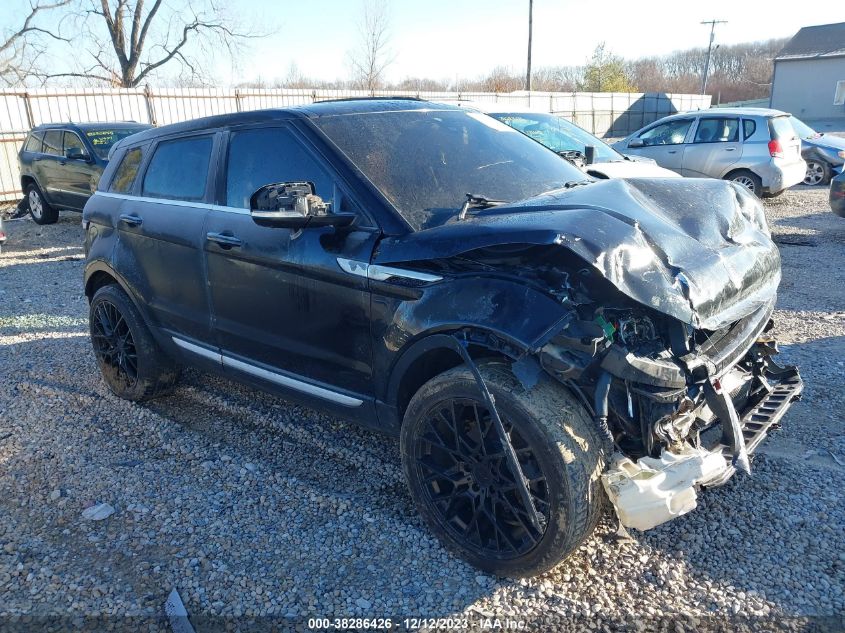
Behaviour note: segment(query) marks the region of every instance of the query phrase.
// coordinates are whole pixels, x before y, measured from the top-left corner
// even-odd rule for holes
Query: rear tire
[[[173,387],[178,379],[179,371],[178,365],[164,353],[154,340],[140,314],[128,296],[119,286],[112,284],[98,289],[91,301],[89,312],[90,336],[98,364],[106,384],[115,395],[131,401],[140,401],[161,395]]]
[[[744,187],[759,198],[762,198],[763,192],[762,182],[759,176],[748,170],[738,170],[726,176],[726,179],[736,183]]]
[[[829,164],[824,161],[812,159],[807,161],[807,169],[803,184],[813,186],[820,186],[829,184],[831,177],[831,168]]]
[[[30,214],[33,220],[40,225],[52,224],[57,222],[59,215],[59,211],[48,204],[40,189],[36,184],[33,183],[27,186],[26,193],[27,203]]]
[[[423,385],[412,399],[405,414],[400,439],[403,467],[411,495],[429,528],[451,552],[477,568],[498,576],[525,577],[545,572],[567,558],[593,531],[602,513],[604,493],[599,480],[605,465],[605,453],[599,433],[583,406],[563,386],[544,375],[531,389],[525,389],[506,364],[489,362],[479,367],[528,481],[532,502],[540,516],[538,530],[532,525],[502,450],[502,444],[472,373],[463,366],[444,372]]]

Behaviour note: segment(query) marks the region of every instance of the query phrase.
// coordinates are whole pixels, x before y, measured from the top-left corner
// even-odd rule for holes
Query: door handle
[[[142,218],[134,214],[121,214],[119,217],[120,221],[121,221],[129,226],[140,226],[143,222]]]
[[[730,151],[735,151],[736,148],[732,147],[727,147],[729,148],[725,148],[725,151],[732,152]]]
[[[242,245],[242,241],[238,238],[232,235],[228,235],[214,232],[210,232],[205,236],[208,241],[216,243],[225,249],[233,248],[237,248]]]
[[[39,162],[43,159],[41,157],[37,157],[37,156],[32,158],[32,162]]]
[[[670,154],[674,154],[677,153],[678,150],[668,150],[669,155]]]

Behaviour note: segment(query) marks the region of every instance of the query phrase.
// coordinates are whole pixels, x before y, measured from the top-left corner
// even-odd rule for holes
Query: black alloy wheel
[[[439,403],[429,411],[424,431],[415,447],[414,458],[420,479],[424,482],[427,498],[441,523],[456,539],[465,541],[485,557],[501,558],[524,554],[539,543],[548,524],[550,510],[549,493],[545,477],[531,448],[510,422],[503,420],[504,426],[526,479],[533,507],[526,507],[517,488],[517,481],[508,464],[504,448],[496,430],[491,413],[482,402],[466,399],[455,399]]]
[[[592,533],[604,506],[600,478],[608,452],[596,427],[581,403],[564,386],[545,375],[532,387],[522,385],[505,362],[485,361],[477,367],[495,403],[504,433],[503,437],[473,374],[463,365],[439,374],[420,387],[406,408],[400,435],[403,469],[412,496],[423,519],[448,550],[479,569],[500,576],[525,577],[544,572],[565,559]]]
[[[93,347],[103,373],[107,375],[109,381],[121,386],[130,391],[138,381],[138,355],[132,333],[126,320],[115,305],[109,301],[103,299],[94,307],[91,324],[91,335]]]

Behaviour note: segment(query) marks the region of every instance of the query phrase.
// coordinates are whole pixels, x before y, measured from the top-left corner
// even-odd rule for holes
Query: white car
[[[590,133],[560,116],[551,113],[500,104],[491,104],[469,101],[456,101],[448,103],[486,114],[525,134],[561,155],[589,175],[599,179],[655,177],[668,178],[680,177],[677,173],[659,166],[654,160],[623,155]],[[587,147],[592,147],[592,160],[588,155]]]

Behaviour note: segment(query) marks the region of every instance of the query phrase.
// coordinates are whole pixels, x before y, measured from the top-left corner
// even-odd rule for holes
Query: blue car
[[[807,185],[826,185],[830,182],[832,177],[842,173],[845,162],[845,138],[819,133],[806,124],[795,117],[790,115],[790,120],[802,143],[802,155],[807,165],[807,171],[803,183]]]

